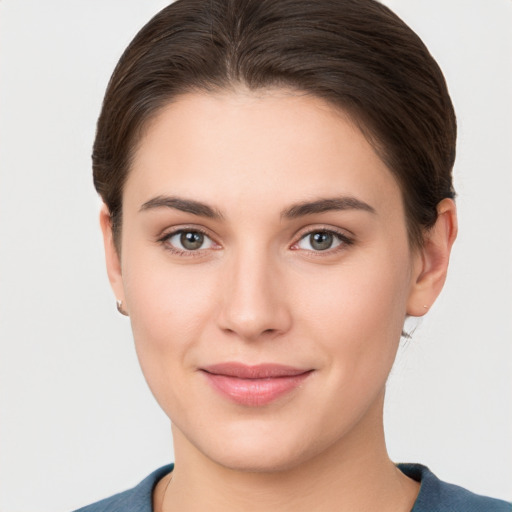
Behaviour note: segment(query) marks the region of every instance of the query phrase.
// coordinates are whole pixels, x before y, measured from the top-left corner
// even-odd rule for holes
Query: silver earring
[[[428,306],[426,305],[423,306],[424,309],[428,309]]]
[[[122,301],[120,300],[116,300],[116,304],[118,312],[123,315],[125,316],[129,316],[127,312],[124,309],[122,305]]]

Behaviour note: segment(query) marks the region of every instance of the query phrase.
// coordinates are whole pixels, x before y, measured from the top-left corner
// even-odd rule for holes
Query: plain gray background
[[[141,25],[168,2],[157,0],[0,0],[1,95],[0,206],[0,512],[66,511],[129,487],[158,466],[173,460],[169,423],[150,394],[138,368],[127,319],[117,314],[106,276],[97,217],[100,204],[91,184],[90,149],[104,89],[119,55]],[[394,460],[424,462],[440,477],[485,494],[512,499],[512,187],[511,180],[512,158],[512,2],[508,0],[387,0],[388,4],[420,34],[445,72],[458,115],[460,133],[455,177],[461,232],[454,251],[449,279],[440,299],[399,354],[390,382],[386,410],[386,427],[390,454]]]

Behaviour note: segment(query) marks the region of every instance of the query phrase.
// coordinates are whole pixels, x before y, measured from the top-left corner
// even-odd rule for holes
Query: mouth
[[[276,364],[263,364],[252,366],[233,362],[229,362],[205,367],[200,369],[214,389],[227,399],[238,404],[253,407],[266,405],[291,392],[300,386],[311,374],[315,370],[298,368]]]

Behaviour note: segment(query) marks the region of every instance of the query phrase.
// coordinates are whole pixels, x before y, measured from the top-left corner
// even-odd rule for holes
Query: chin
[[[237,451],[231,449],[229,453],[210,453],[210,460],[225,468],[234,471],[245,473],[276,473],[289,471],[296,468],[309,459],[308,455],[294,450],[293,453],[285,449],[276,450],[274,446],[267,446],[255,445],[253,447]]]
[[[224,428],[220,425],[211,428],[208,436],[198,432],[196,439],[189,438],[189,443],[193,444],[193,450],[197,451],[214,463],[233,471],[251,473],[268,473],[285,472],[298,467],[320,453],[325,448],[322,444],[329,445],[329,440],[316,438],[312,439],[304,430],[300,429],[294,432],[290,424],[282,425],[271,424],[263,425],[255,425],[250,422],[239,421]]]

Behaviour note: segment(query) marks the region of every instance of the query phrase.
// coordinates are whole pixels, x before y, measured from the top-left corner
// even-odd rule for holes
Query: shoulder
[[[75,512],[152,512],[152,493],[154,488],[160,479],[168,473],[173,470],[173,463],[157,470],[152,473],[136,486],[128,490],[92,504],[76,510]]]
[[[421,483],[420,491],[412,512],[512,512],[512,504],[501,500],[475,494],[461,487],[441,481],[426,467],[419,464],[398,464],[399,469],[409,477]]]

